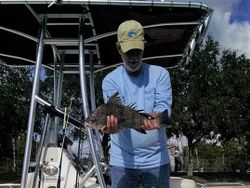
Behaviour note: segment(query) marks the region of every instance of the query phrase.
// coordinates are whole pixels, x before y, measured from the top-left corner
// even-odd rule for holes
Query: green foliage
[[[197,144],[196,148],[198,151],[198,157],[200,161],[199,165],[203,167],[205,169],[203,170],[213,171],[217,171],[235,172],[235,170],[239,169],[244,172],[246,170],[250,167],[247,163],[248,159],[248,156],[246,150],[247,141],[245,136],[242,136],[238,139],[234,138],[229,140],[226,142],[221,146],[216,145],[212,144],[202,143]]]
[[[250,60],[247,60],[244,55],[238,56],[236,52],[228,51],[224,51],[221,59],[222,69],[219,82],[221,86],[221,95],[218,97],[225,102],[222,106],[222,110],[224,111],[223,119],[226,123],[228,125],[226,129],[220,128],[225,131],[222,133],[224,137],[230,139],[230,134],[235,134],[235,137],[238,138],[243,134],[249,134],[250,130],[248,124],[249,124],[250,104],[250,87],[249,83],[250,79]]]
[[[210,38],[209,37],[204,46],[200,46],[198,50],[194,53],[193,60],[189,64],[185,65],[179,69],[175,69],[172,76],[173,80],[173,91],[174,95],[173,114],[172,118],[174,123],[173,127],[175,132],[182,132],[188,137],[190,146],[194,142],[196,142],[210,134],[210,131],[214,129],[215,124],[213,118],[212,118],[214,110],[217,106],[217,101],[214,101],[214,90],[216,90],[216,85],[215,76],[218,69],[218,63],[217,58],[219,51],[217,43]]]
[[[197,143],[196,149],[197,147],[198,151],[199,158],[204,159],[209,158],[216,159],[214,158],[218,157],[222,156],[223,151],[221,147],[216,145],[212,144],[199,143],[198,145]]]
[[[30,98],[32,85],[31,76],[31,70],[22,68],[11,68],[0,66],[0,116],[1,121],[0,126],[0,159],[3,159],[9,156],[12,156],[12,143],[11,145],[12,138],[16,139],[16,138],[24,133],[26,129],[28,116],[29,112]]]
[[[211,137],[210,133],[212,130],[215,134],[221,134],[221,139],[225,142],[234,138],[239,138],[245,135],[247,139],[248,154],[250,151],[250,141],[249,137],[250,131],[249,125],[250,107],[250,83],[250,60],[247,60],[244,55],[240,55],[235,51],[225,50],[220,54],[220,48],[218,42],[215,41],[209,36],[206,41],[198,46],[193,56],[192,61],[171,72],[172,76],[173,94],[174,99],[172,117],[172,131],[177,134],[181,132],[188,138],[190,151],[193,152],[194,147],[204,139]]]
[[[174,98],[173,111],[173,132],[183,132],[188,138],[191,146],[202,139],[210,137],[210,132],[213,131],[222,135],[222,139],[229,140],[232,138],[237,137],[250,131],[247,125],[249,121],[249,103],[249,94],[250,90],[249,79],[250,62],[242,55],[238,56],[235,51],[223,51],[221,55],[219,53],[219,44],[210,37],[207,40],[203,45],[200,45],[194,55],[192,60],[189,64],[185,65],[179,69],[175,69],[172,73]]]
[[[233,156],[233,157],[237,155],[246,155],[246,147],[245,147],[247,143],[246,141],[246,137],[243,136],[238,139],[237,138],[233,138],[229,140],[222,145],[211,144],[205,143],[201,143],[197,144],[196,149],[198,149],[199,157],[203,159],[209,158],[213,158],[214,159],[223,155],[226,156]]]

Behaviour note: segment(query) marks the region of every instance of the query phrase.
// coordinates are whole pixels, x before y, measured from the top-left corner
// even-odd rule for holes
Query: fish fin
[[[117,92],[113,94],[109,99],[107,103],[109,104],[113,104],[111,103],[116,104],[122,105],[122,104],[121,100],[119,96],[119,92]]]
[[[126,106],[128,107],[135,110],[136,108],[135,103],[132,103]]]
[[[160,124],[168,128],[172,127],[171,126],[171,122],[168,114],[168,110],[166,108],[166,110],[162,112],[159,118],[160,118]]]
[[[141,112],[142,114],[144,110],[134,110],[141,114]]]
[[[135,109],[137,108],[135,105],[135,103],[132,103],[126,106],[127,107],[139,113],[141,113],[145,110],[138,109],[140,110]]]
[[[147,134],[145,130],[142,128],[139,128],[135,129],[135,130],[143,134]]]

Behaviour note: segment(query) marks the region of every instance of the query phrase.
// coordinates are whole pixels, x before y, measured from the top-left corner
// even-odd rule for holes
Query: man
[[[141,24],[134,20],[129,20],[122,23],[119,27],[117,33],[118,40],[117,47],[123,61],[123,65],[117,68],[105,77],[102,84],[104,100],[107,102],[109,97],[118,91],[122,102],[125,105],[135,104],[138,110],[144,110],[145,113],[149,113],[155,117],[168,108],[169,116],[171,111],[172,97],[172,90],[168,71],[161,67],[153,65],[143,64],[142,59],[144,48],[144,32]],[[169,159],[166,147],[166,140],[165,129],[158,124],[146,120],[142,126],[148,134],[142,134],[132,129],[127,128],[119,129],[119,120],[112,115],[107,117],[106,125],[102,128],[104,132],[111,134],[110,165],[112,188],[138,188],[141,186],[144,188],[169,188],[169,178],[170,174]]]

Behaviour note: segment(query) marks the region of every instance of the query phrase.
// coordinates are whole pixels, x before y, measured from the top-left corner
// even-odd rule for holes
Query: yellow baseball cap
[[[129,20],[120,24],[120,25],[118,28],[117,33],[118,43],[120,44],[121,48],[121,50],[125,53],[130,50],[133,49],[139,49],[144,50],[144,32],[141,24],[138,22],[134,20]]]

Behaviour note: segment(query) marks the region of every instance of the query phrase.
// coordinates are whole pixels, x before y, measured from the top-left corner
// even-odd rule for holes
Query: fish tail
[[[168,114],[168,110],[166,108],[166,110],[162,112],[159,118],[159,120],[160,124],[168,128],[172,127],[171,126],[171,122]]]

